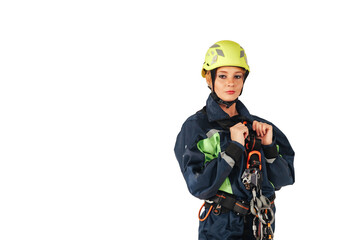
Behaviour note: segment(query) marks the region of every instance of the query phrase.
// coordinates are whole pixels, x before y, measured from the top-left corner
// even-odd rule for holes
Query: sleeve
[[[182,173],[190,193],[196,197],[202,199],[208,199],[216,194],[219,189],[232,170],[237,161],[240,161],[244,151],[243,146],[237,143],[233,142],[223,151],[221,151],[220,142],[220,136],[218,132],[212,130],[207,133],[206,134],[196,121],[186,121],[177,137],[174,151]]]
[[[282,186],[292,185],[295,181],[294,165],[294,161],[295,153],[286,137],[277,127],[272,124],[273,128],[274,139],[272,144],[263,147],[264,152],[267,163],[267,173],[269,181],[273,184],[276,190],[279,190]]]

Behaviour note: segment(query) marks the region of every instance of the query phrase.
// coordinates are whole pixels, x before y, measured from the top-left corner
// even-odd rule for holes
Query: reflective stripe
[[[220,153],[222,158],[233,168],[235,164],[235,161],[229,156],[224,152],[222,152]]]
[[[265,158],[267,163],[272,164],[276,159],[277,158],[273,158],[269,159]]]
[[[217,133],[221,131],[216,129],[211,129],[210,132],[209,130],[207,134],[206,132],[206,136],[209,138],[210,138],[216,133]]]

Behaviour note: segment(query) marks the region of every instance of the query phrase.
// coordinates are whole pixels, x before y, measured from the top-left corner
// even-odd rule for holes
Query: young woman
[[[204,108],[188,118],[183,125],[176,141],[175,154],[190,193],[196,197],[205,200],[203,212],[199,212],[199,239],[272,239],[275,225],[275,207],[274,203],[275,191],[286,185],[294,184],[294,152],[285,135],[272,123],[249,113],[245,106],[238,98],[242,92],[245,81],[250,71],[244,49],[238,44],[232,41],[219,41],[208,49],[203,66],[202,73],[211,91]]]

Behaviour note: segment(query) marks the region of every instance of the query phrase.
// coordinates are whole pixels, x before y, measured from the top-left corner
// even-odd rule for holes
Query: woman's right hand
[[[231,140],[234,141],[235,141],[245,146],[245,140],[249,134],[249,130],[248,129],[244,124],[240,123],[237,124],[230,128],[230,132]]]

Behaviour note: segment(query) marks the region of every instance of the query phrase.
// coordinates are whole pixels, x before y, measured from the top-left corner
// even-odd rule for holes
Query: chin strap
[[[216,93],[213,90],[211,93],[212,98],[219,104],[221,104],[226,106],[226,108],[230,108],[238,99],[236,99],[232,101],[224,101],[218,97]]]

